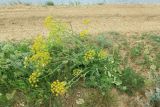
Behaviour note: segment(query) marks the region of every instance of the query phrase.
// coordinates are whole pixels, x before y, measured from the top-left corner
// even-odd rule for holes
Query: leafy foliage
[[[140,75],[136,73],[130,68],[128,68],[124,69],[124,70],[121,77],[122,81],[122,85],[124,86],[123,89],[123,91],[127,92],[129,95],[132,95],[134,92],[142,89],[143,86],[144,88],[144,78],[140,76]]]
[[[142,45],[141,44],[137,44],[135,47],[131,48],[130,52],[131,50],[130,54],[131,52],[131,57],[134,58],[140,56],[142,53]]]
[[[139,90],[143,87],[144,83],[144,79],[132,70],[128,68],[124,70],[120,67],[121,63],[121,58],[118,47],[113,47],[112,46],[110,50],[110,45],[106,44],[102,36],[96,41],[92,40],[88,33],[83,33],[83,38],[81,33],[79,34],[75,33],[70,29],[68,29],[68,25],[55,20],[51,17],[47,17],[44,23],[49,32],[45,38],[41,35],[39,35],[31,42],[24,41],[16,43],[17,42],[8,42],[0,44],[0,104],[7,106],[12,106],[15,100],[18,93],[25,94],[23,103],[27,106],[47,106],[47,107],[52,105],[57,106],[61,106],[61,98],[64,97],[67,92],[71,87],[75,87],[77,82],[83,81],[83,85],[87,88],[94,88],[99,91],[100,97],[100,102],[104,105],[111,106],[106,104],[105,100],[110,98],[108,94],[113,88],[122,89],[128,93],[132,93]],[[133,55],[140,55],[140,46],[133,48]],[[86,21],[85,23],[87,24],[90,22]]]
[[[160,43],[160,36],[159,35],[157,36],[158,35],[154,35],[150,37],[152,40],[158,43]]]

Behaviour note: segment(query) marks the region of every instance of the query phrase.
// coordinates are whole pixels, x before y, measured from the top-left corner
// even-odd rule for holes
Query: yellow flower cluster
[[[89,33],[89,31],[88,30],[84,30],[80,32],[80,37],[82,38],[86,37]]]
[[[107,57],[107,52],[104,50],[102,50],[98,53],[98,57],[101,59],[103,59]]]
[[[46,28],[50,29],[52,27],[53,19],[51,16],[49,16],[45,18],[44,24]]]
[[[51,92],[57,96],[60,95],[64,95],[67,89],[66,86],[66,82],[62,81],[64,82],[60,82],[59,80],[55,81],[51,84]]]
[[[83,19],[83,24],[86,25],[88,25],[91,21],[89,19],[85,19],[84,21]]]
[[[35,39],[33,44],[32,47],[32,52],[36,53],[39,52],[46,51],[47,47],[45,39],[40,35],[38,35]]]
[[[35,72],[34,72],[30,75],[29,79],[28,79],[30,84],[32,85],[30,86],[37,87],[38,87],[37,83],[39,82],[38,78],[41,74],[41,73],[37,71]]]
[[[44,23],[45,27],[49,30],[49,35],[48,40],[51,42],[55,41],[54,42],[55,44],[60,45],[62,44],[62,36],[64,36],[64,34],[67,30],[67,24],[66,23],[62,23],[54,19],[50,16],[49,16],[45,19]]]
[[[62,23],[54,19],[53,17],[49,16],[46,18],[45,19],[44,24],[46,28],[50,31],[50,36],[58,36],[62,34],[66,29],[67,24],[66,23]]]
[[[92,49],[92,50],[87,51],[84,56],[85,61],[88,61],[94,59],[95,54],[96,54],[95,50]]]
[[[45,39],[41,36],[37,36],[35,39],[31,49],[32,49],[32,51],[34,54],[29,58],[28,59],[29,62],[33,62],[36,66],[37,68],[41,67],[39,68],[46,66],[49,62],[51,58],[51,57],[47,49],[47,45]]]
[[[73,76],[77,77],[81,75],[82,71],[83,70],[78,69],[74,69],[73,72]]]
[[[51,58],[50,54],[48,53],[50,52],[39,52],[37,53],[30,58],[30,62],[31,62],[35,63],[37,67],[42,67],[46,66],[49,62]]]

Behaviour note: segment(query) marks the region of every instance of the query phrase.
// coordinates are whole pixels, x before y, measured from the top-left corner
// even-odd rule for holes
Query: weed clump
[[[8,43],[0,44],[0,103],[3,105],[8,106],[12,105],[12,101],[16,98],[15,96],[19,91],[25,95],[24,99],[28,102],[24,104],[27,106],[54,106],[59,107],[62,99],[68,94],[68,91],[75,87],[78,82],[82,82],[83,86],[86,88],[93,88],[98,91],[98,96],[96,101],[99,101],[98,105],[104,107],[111,107],[113,101],[115,101],[113,96],[108,93],[113,89],[119,89],[123,90],[129,94],[133,94],[135,91],[139,91],[144,85],[144,78],[137,74],[130,68],[122,69],[121,64],[122,59],[118,47],[113,47],[109,48],[111,44],[110,45],[103,40],[103,38],[99,38],[98,43],[92,41],[91,37],[88,33],[88,31],[82,32],[78,34],[73,32],[72,29],[69,29],[67,24],[61,22],[56,20],[51,17],[46,17],[44,24],[49,32],[47,36],[38,35],[32,42],[12,43]],[[134,56],[140,55],[139,54],[140,49],[138,45],[138,52],[137,47],[133,49]],[[87,26],[90,22],[88,19],[82,22]],[[92,100],[95,101],[95,99]]]
[[[143,77],[133,71],[133,69],[129,68],[127,68],[122,71],[123,72],[121,77],[122,81],[122,84],[125,88],[122,90],[128,93],[130,95],[134,94],[136,90],[137,91],[140,91],[145,84],[144,79]]]

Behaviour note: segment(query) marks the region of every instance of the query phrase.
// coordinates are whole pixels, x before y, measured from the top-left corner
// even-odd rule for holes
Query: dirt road
[[[84,19],[90,19],[92,23],[88,26],[90,30],[90,33],[96,34],[97,33],[108,31],[125,32],[160,32],[160,5],[100,5],[102,6],[95,5],[93,6],[79,6],[75,7],[63,6],[48,7],[36,6],[16,6],[4,7],[0,7],[0,40],[15,39],[17,40],[25,38],[30,38],[37,35],[38,34],[44,34],[47,32],[43,25],[43,21],[46,16],[52,16],[65,22],[70,22],[72,25],[74,31],[78,32],[85,28],[81,21]]]

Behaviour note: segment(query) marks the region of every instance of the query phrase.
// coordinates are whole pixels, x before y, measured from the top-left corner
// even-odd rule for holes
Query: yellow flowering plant
[[[75,69],[74,68],[73,73],[72,75],[76,77],[81,76],[82,72],[84,72],[80,69]]]
[[[67,90],[66,83],[65,81],[61,82],[58,80],[54,81],[51,85],[51,92],[57,96],[62,95],[64,95],[65,94]]]
[[[31,52],[34,53],[29,57],[27,57],[27,61],[34,64],[37,68],[37,69],[45,67],[50,61],[51,59],[50,52],[49,54],[47,43],[45,39],[46,38],[44,38],[40,35],[38,35],[35,39],[31,48]],[[24,62],[25,64],[26,62],[26,58]]]
[[[81,38],[85,38],[89,33],[89,31],[88,30],[84,30],[82,31],[81,31],[79,35],[80,35]]]
[[[0,91],[5,90],[10,91],[10,87],[15,87],[16,90],[21,90],[23,94],[27,94],[28,107],[32,106],[37,107],[44,105],[47,107],[57,103],[56,99],[60,100],[61,97],[63,99],[66,94],[70,94],[69,92],[72,88],[77,86],[79,81],[86,88],[93,88],[99,90],[104,96],[107,91],[113,88],[120,90],[131,90],[132,86],[136,87],[133,79],[130,85],[127,84],[125,77],[127,78],[128,74],[124,75],[120,67],[121,63],[121,58],[118,49],[107,49],[111,47],[103,48],[106,46],[100,46],[96,39],[89,36],[88,37],[89,33],[88,29],[84,30],[78,34],[72,31],[72,32],[62,23],[51,17],[46,17],[44,24],[48,31],[49,32],[47,36],[37,35],[39,36],[35,37],[32,43],[30,41],[27,45],[21,46],[19,44],[20,48],[16,48],[16,46],[8,44],[1,49],[0,45],[0,51],[5,52],[0,55]],[[88,25],[91,21],[85,20],[83,24]],[[131,77],[133,76],[132,70],[130,71]],[[142,79],[139,77],[142,83],[143,83]],[[57,105],[53,105],[53,106],[58,107]],[[121,77],[122,74],[124,78]],[[4,95],[7,93],[3,93]],[[2,88],[1,86],[2,82]]]
[[[85,61],[89,61],[94,59],[96,54],[95,50],[91,49],[92,50],[88,50],[84,55],[84,59]]]
[[[91,21],[90,19],[84,19],[83,22],[84,25],[88,25]]]
[[[105,59],[108,55],[107,51],[105,50],[100,50],[98,54],[99,59]]]
[[[37,71],[34,72],[30,75],[28,81],[29,79],[29,84],[30,82],[31,86],[36,87],[38,87],[37,82],[38,84],[39,80],[38,78],[40,77],[41,73]]]
[[[37,68],[38,67],[45,67],[49,62],[51,58],[49,52],[38,52],[38,53],[34,55],[29,58],[29,61],[35,64]]]
[[[45,39],[40,35],[39,35],[34,39],[33,44],[31,48],[32,52],[35,53],[40,52],[47,51],[47,47]]]
[[[61,39],[65,37],[65,33],[69,31],[68,30],[67,25],[68,27],[67,23],[63,23],[59,21],[54,19],[52,16],[48,16],[47,18],[46,16],[44,23],[45,27],[49,30],[48,39],[49,46],[51,44],[60,45],[64,42],[61,41],[63,40]]]

